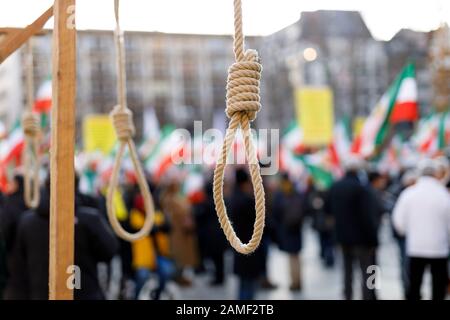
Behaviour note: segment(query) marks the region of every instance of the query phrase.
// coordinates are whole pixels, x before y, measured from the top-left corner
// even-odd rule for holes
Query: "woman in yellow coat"
[[[158,276],[159,280],[159,287],[152,293],[155,300],[158,300],[167,283],[174,271],[173,263],[171,260],[169,237],[170,227],[162,211],[156,207],[155,216],[155,223],[150,235],[132,243],[132,264],[135,271],[136,285],[136,300],[141,290],[150,276],[151,272],[155,272]],[[134,207],[131,211],[130,216],[130,224],[132,228],[138,230],[142,228],[145,219],[143,199],[141,195],[137,195],[134,201]]]

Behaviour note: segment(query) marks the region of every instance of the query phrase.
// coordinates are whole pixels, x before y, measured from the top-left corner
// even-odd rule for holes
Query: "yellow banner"
[[[116,137],[114,129],[111,121],[108,115],[89,115],[84,118],[83,125],[83,142],[85,151],[89,152],[96,151],[100,150],[106,154],[111,152],[116,142]]]
[[[297,89],[295,92],[295,101],[297,118],[299,125],[302,130],[304,138],[304,144],[308,146],[322,146],[331,143],[333,134],[334,113],[333,106],[333,92],[327,87],[306,87],[308,88]]]

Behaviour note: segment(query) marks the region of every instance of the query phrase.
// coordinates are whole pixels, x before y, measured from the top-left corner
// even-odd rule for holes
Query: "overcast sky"
[[[321,9],[356,10],[361,11],[366,22],[375,38],[389,40],[400,28],[410,28],[416,30],[426,31],[437,28],[442,21],[450,22],[450,0],[286,0],[243,0],[244,16],[244,34],[259,35],[266,35],[281,29],[298,20],[301,11],[309,11]],[[232,5],[233,0],[121,0],[121,24],[124,29],[133,30],[172,32],[177,33],[204,33],[231,34],[233,26]],[[27,25],[52,4],[54,0],[0,0],[0,26],[7,26],[14,27]],[[113,0],[77,0],[77,29],[114,29],[114,19]],[[51,21],[46,27],[51,27]]]

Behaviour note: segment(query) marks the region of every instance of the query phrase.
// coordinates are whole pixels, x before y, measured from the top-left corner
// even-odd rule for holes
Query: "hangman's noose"
[[[23,153],[24,177],[24,198],[26,205],[30,208],[35,208],[39,205],[40,199],[40,185],[39,176],[40,164],[39,145],[40,123],[38,115],[33,113],[34,93],[34,83],[32,42],[31,38],[27,43],[26,62],[27,99],[27,107],[22,119],[22,125],[25,137],[25,144]]]
[[[236,62],[228,69],[226,113],[230,120],[220,156],[217,162],[214,174],[214,183],[213,188],[216,211],[222,228],[228,240],[233,248],[240,253],[247,254],[254,252],[260,244],[265,224],[265,198],[260,169],[250,131],[250,122],[254,120],[261,106],[260,101],[259,89],[262,67],[259,62],[258,53],[254,50],[244,50],[244,40],[242,28],[242,15],[241,0],[234,0],[234,52]],[[227,158],[239,126],[242,130],[245,144],[245,149],[253,185],[255,200],[256,217],[253,230],[253,235],[247,244],[242,243],[235,232],[228,217],[223,197],[223,182]]]
[[[116,25],[115,34],[117,73],[117,95],[119,104],[115,106],[110,115],[112,119],[116,134],[120,142],[119,149],[115,159],[112,175],[107,194],[107,207],[108,217],[113,229],[118,236],[127,241],[135,241],[148,235],[153,227],[154,217],[154,206],[152,198],[143,170],[141,166],[133,139],[135,132],[131,110],[127,108],[126,97],[126,83],[125,60],[124,37],[119,24],[119,0],[115,0],[115,15]],[[146,217],[143,227],[136,233],[130,233],[124,230],[117,218],[115,211],[113,200],[118,183],[118,179],[122,160],[127,145],[136,172],[138,184],[144,200],[144,205]]]

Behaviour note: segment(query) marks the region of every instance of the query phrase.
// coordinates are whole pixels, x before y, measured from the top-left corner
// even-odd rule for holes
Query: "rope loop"
[[[216,167],[214,173],[213,192],[216,211],[221,226],[228,241],[237,252],[244,254],[250,254],[257,249],[261,241],[265,224],[265,197],[260,170],[253,141],[251,136],[250,123],[256,119],[257,112],[261,109],[260,96],[260,82],[262,69],[257,52],[253,50],[244,50],[244,39],[242,29],[242,17],[241,0],[234,0],[234,25],[235,29],[234,42],[235,63],[228,69],[226,114],[230,120],[220,156],[216,163]],[[256,214],[252,237],[248,243],[244,244],[236,234],[227,213],[223,195],[223,184],[228,155],[231,149],[238,127],[242,129],[247,160],[254,192]]]
[[[154,223],[154,206],[150,190],[141,165],[133,138],[135,133],[135,129],[132,117],[132,111],[126,106],[126,83],[125,56],[123,32],[121,31],[119,23],[119,0],[115,0],[114,4],[116,23],[115,36],[116,52],[117,82],[117,97],[119,104],[115,106],[110,114],[120,146],[115,158],[112,175],[107,194],[107,208],[108,218],[115,233],[121,238],[127,241],[132,242],[143,238],[149,235]],[[121,163],[127,147],[135,170],[139,187],[144,200],[144,205],[146,218],[143,226],[137,233],[130,233],[123,228],[117,218],[114,205],[114,196],[118,188]]]
[[[133,242],[143,238],[149,235],[154,223],[154,206],[148,184],[138,158],[136,148],[134,143],[131,139],[128,141],[120,141],[119,149],[114,162],[113,170],[107,195],[107,208],[108,218],[115,233],[121,238],[126,241]],[[146,217],[144,224],[138,232],[134,233],[130,233],[123,228],[117,218],[114,205],[114,196],[117,191],[121,164],[127,146],[128,146],[133,164],[136,174],[139,187],[143,197]]]
[[[40,120],[37,114],[33,113],[34,93],[34,80],[33,63],[32,40],[30,39],[27,44],[26,49],[26,80],[27,102],[26,110],[22,117],[22,126],[25,137],[25,143],[24,150],[22,154],[22,160],[24,167],[24,196],[25,204],[30,208],[35,208],[39,205],[40,199],[40,181],[39,177],[40,165],[39,145],[40,129]]]

